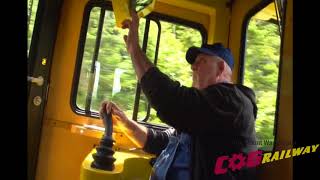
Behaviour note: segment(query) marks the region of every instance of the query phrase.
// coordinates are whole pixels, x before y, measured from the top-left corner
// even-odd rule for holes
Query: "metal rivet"
[[[37,97],[34,97],[33,102],[35,106],[39,106],[41,104],[42,100],[43,99],[39,96],[35,96]]]

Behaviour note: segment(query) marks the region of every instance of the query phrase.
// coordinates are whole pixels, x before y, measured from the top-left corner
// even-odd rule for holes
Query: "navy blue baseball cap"
[[[208,55],[217,56],[221,58],[228,64],[231,69],[232,70],[233,70],[234,62],[234,60],[231,52],[229,48],[225,48],[222,44],[223,43],[216,43],[212,45],[204,44],[201,47],[201,48],[193,46],[188,49],[186,55],[186,59],[189,64],[193,64],[194,63],[197,56],[201,53],[207,54]]]

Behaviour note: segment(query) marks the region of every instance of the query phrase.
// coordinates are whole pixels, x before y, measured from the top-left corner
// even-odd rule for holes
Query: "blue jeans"
[[[190,144],[191,140],[189,134],[181,133],[178,137],[173,136],[169,137],[169,141],[167,146],[161,153],[157,159],[154,165],[152,170],[152,174],[149,180],[181,180],[190,180],[190,165],[191,157]]]

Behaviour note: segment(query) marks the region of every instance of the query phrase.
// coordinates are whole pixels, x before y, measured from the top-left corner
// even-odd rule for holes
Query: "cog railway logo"
[[[263,151],[261,150],[253,151],[247,154],[247,155],[242,153],[234,154],[233,153],[231,157],[224,155],[226,156],[221,156],[217,158],[214,169],[214,173],[217,175],[226,173],[229,169],[233,171],[238,171],[244,168],[252,168],[257,166],[261,164],[267,163],[280,160],[285,159],[292,157],[303,155],[316,152],[318,147],[319,147],[319,143],[315,145],[295,148],[278,151],[272,152],[263,153]]]

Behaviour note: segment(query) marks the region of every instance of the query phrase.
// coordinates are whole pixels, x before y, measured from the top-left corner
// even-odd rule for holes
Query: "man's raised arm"
[[[131,57],[133,65],[137,75],[139,82],[144,74],[144,73],[148,71],[153,65],[147,58],[145,54],[142,50],[139,44],[139,37],[138,33],[139,25],[139,18],[135,12],[131,12],[132,20],[133,21],[127,20],[126,20],[122,23],[124,29],[128,28],[130,30],[129,31],[128,35],[125,35],[124,38],[126,44],[127,50]]]

